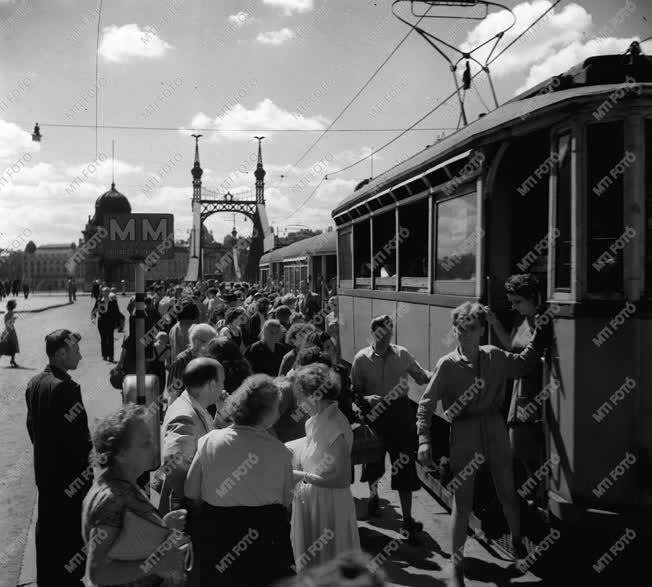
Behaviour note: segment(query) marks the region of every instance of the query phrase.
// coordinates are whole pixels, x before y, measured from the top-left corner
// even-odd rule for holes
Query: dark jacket
[[[106,310],[102,312],[103,307],[102,298],[98,298],[95,302],[92,311],[92,316],[97,315],[98,324],[109,326],[116,328],[120,325],[121,319],[121,314],[116,300],[109,300],[106,306]]]
[[[26,392],[27,416],[27,429],[34,448],[34,464],[36,483],[39,489],[50,487],[67,488],[89,468],[88,457],[92,447],[86,413],[82,400],[80,387],[67,373],[49,364],[44,370],[29,381]],[[90,487],[91,476],[87,474],[81,479],[86,489]],[[65,494],[60,497],[65,500]]]
[[[245,352],[245,357],[251,365],[253,373],[258,374],[263,373],[275,378],[278,375],[281,363],[285,354],[288,352],[288,347],[282,343],[276,343],[274,352],[270,350],[264,341],[257,341]]]

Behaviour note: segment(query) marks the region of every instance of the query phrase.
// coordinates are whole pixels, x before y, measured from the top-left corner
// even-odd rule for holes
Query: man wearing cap
[[[82,502],[92,482],[92,469],[89,465],[88,456],[92,447],[86,414],[79,385],[73,381],[67,371],[76,369],[82,357],[79,348],[80,335],[60,328],[45,337],[48,364],[44,371],[30,380],[26,392],[27,416],[27,429],[33,445],[35,478],[38,491],[38,516],[36,528],[36,553],[37,579],[39,587],[81,585],[85,564],[75,564],[84,545],[81,533],[81,516]]]

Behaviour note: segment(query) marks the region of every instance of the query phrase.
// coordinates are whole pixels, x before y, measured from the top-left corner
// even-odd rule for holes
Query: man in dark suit
[[[101,341],[101,350],[103,359],[113,363],[114,362],[114,331],[119,325],[121,321],[119,309],[117,305],[117,300],[110,300],[110,291],[108,287],[104,287],[101,291],[100,296],[96,301],[91,313],[91,320],[94,322],[96,318]]]
[[[37,578],[39,587],[54,586],[80,586],[85,566],[79,559],[78,553],[82,554],[81,517],[82,501],[92,483],[92,468],[87,460],[92,447],[86,414],[79,385],[72,380],[67,371],[76,369],[81,357],[79,346],[80,335],[61,328],[46,336],[46,351],[49,361],[44,371],[30,380],[26,392],[27,414],[27,427],[34,449],[35,478],[38,491],[38,516],[36,528]]]

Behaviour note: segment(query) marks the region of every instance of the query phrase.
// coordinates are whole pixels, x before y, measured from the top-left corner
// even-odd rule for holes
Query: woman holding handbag
[[[182,532],[185,525],[186,510],[176,510],[169,513],[162,519],[136,481],[150,466],[153,448],[152,436],[146,421],[146,408],[132,404],[127,404],[98,423],[93,439],[93,461],[100,469],[83,503],[82,518],[82,533],[87,549],[86,571],[84,581],[87,586],[104,585],[152,586],[161,584],[165,577],[178,581],[183,579],[184,563],[191,556],[189,542]]]

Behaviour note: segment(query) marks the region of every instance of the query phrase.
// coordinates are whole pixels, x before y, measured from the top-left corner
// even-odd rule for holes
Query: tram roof
[[[307,256],[334,254],[336,253],[336,242],[337,234],[335,230],[326,231],[318,235],[297,241],[289,245],[269,252],[263,255],[260,260],[260,264],[284,262],[286,260],[303,258]]]
[[[557,107],[563,107],[563,103],[573,99],[589,99],[602,94],[607,95],[624,86],[622,83],[578,87],[538,94],[524,99],[517,97],[445,138],[417,153],[403,162],[386,171],[344,199],[331,213],[335,217],[364,201],[379,196],[390,188],[416,174],[488,142],[487,138],[498,130],[517,125],[534,113]],[[641,86],[649,88],[652,84],[642,82]]]

